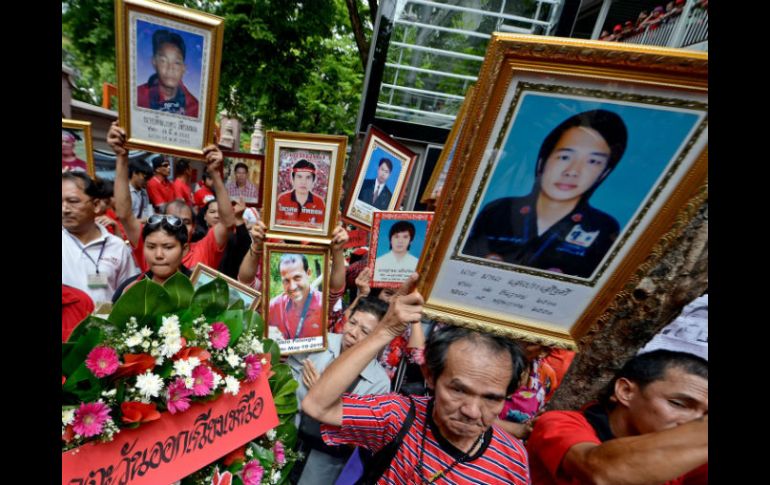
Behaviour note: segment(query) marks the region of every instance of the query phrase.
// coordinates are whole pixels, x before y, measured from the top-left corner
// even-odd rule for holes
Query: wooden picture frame
[[[115,0],[116,59],[117,63],[119,122],[126,131],[126,147],[170,154],[188,158],[204,159],[203,148],[214,141],[215,121],[224,26],[224,19],[213,15],[168,3],[146,0]]]
[[[261,208],[263,200],[263,193],[264,159],[264,155],[239,152],[223,151],[226,166],[230,173],[225,181],[225,185],[235,182],[235,166],[239,163],[243,163],[247,166],[248,172],[248,182],[254,185],[258,194],[254,198],[244,197],[247,206]],[[237,202],[237,197],[230,193],[230,199]]]
[[[329,135],[272,131],[267,131],[264,169],[263,218],[267,226],[267,237],[293,241],[303,241],[320,244],[330,244],[333,231],[337,224],[342,175],[348,137],[337,135]]]
[[[400,211],[384,212],[374,211],[368,264],[371,274],[370,287],[377,288],[399,288],[417,268],[419,260],[425,246],[426,238],[434,216],[433,212]]]
[[[91,122],[88,122],[62,118],[62,171],[85,171],[90,177],[95,178],[95,166],[94,161]]]
[[[230,290],[231,302],[236,297],[241,299],[244,303],[244,308],[253,311],[258,311],[262,294],[258,291],[220,272],[215,269],[201,263],[197,263],[193,270],[190,280],[196,289],[201,286],[217,278],[224,279]]]
[[[275,340],[283,355],[324,350],[327,345],[329,283],[330,279],[330,247],[276,243],[264,243],[263,248],[263,293],[268,301],[262,308],[265,324],[266,337]],[[307,293],[302,298],[303,289],[307,287]],[[283,261],[284,255],[291,255]]]
[[[370,124],[363,146],[354,181],[346,194],[345,204],[342,213],[343,219],[349,223],[367,229],[371,228],[373,211],[393,211],[398,209],[406,192],[408,180],[414,166],[417,155],[405,146],[374,126]],[[384,185],[374,201],[374,192],[380,166],[389,162],[392,168],[388,171]],[[381,162],[386,158],[388,162]]]
[[[596,41],[496,33],[490,42],[459,144],[455,171],[447,182],[418,272],[423,276],[417,287],[426,300],[425,314],[432,319],[546,344],[574,348],[577,340],[597,321],[617,293],[627,284],[654,246],[675,224],[682,225],[693,215],[688,202],[708,195],[708,54],[703,52]],[[550,222],[548,209],[571,207],[570,211]]]

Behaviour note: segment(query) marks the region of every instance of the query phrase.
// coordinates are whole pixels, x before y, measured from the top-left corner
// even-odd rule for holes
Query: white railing
[[[624,38],[619,42],[685,48],[708,40],[708,11],[703,9],[692,9],[688,16],[680,15],[667,18],[660,22],[649,25],[642,31]],[[680,22],[684,22],[683,31],[681,41],[677,41],[677,32]]]

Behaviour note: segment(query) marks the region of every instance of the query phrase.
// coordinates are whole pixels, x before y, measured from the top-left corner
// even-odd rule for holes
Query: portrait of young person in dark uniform
[[[575,114],[559,124],[544,138],[537,157],[534,183],[529,195],[496,198],[485,204],[474,221],[462,250],[462,254],[585,278],[590,277],[619,235],[620,227],[615,217],[590,205],[590,199],[595,190],[608,178],[623,156],[628,142],[628,130],[621,116],[608,110],[596,109]]]

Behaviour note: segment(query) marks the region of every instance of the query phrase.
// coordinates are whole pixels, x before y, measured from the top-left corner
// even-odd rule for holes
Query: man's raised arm
[[[129,162],[128,155],[128,150],[124,147],[125,141],[125,131],[115,122],[113,122],[108,133],[107,138],[108,143],[116,154],[116,172],[114,184],[114,193],[116,212],[119,219],[124,228],[129,241],[133,247],[136,247],[139,241],[141,233],[141,223],[133,213],[129,184],[128,166]]]

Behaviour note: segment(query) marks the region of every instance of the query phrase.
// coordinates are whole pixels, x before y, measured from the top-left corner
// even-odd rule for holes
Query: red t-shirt
[[[94,304],[88,294],[75,288],[66,285],[62,285],[62,342],[66,341],[76,326],[88,316],[94,309]]]
[[[181,178],[176,178],[172,184],[173,191],[175,199],[182,199],[188,206],[192,206],[193,202],[192,192],[190,186]]]
[[[321,292],[311,289],[308,298],[310,298],[310,302],[301,331],[296,335],[298,328],[301,313],[303,308],[295,304],[287,295],[282,293],[271,300],[268,312],[268,325],[276,327],[280,330],[285,339],[292,339],[312,337],[319,337],[323,335],[323,309],[322,296]]]
[[[276,206],[276,223],[286,225],[305,227],[322,227],[324,219],[325,209],[325,205],[321,197],[310,192],[308,198],[303,206],[296,200],[294,191],[282,193],[278,198]]]
[[[195,206],[199,209],[203,207],[206,203],[206,198],[210,196],[211,197],[215,197],[209,188],[205,186],[201,186],[194,194],[193,198]]]
[[[166,178],[159,175],[154,175],[147,183],[146,188],[150,202],[155,206],[166,204],[174,200],[175,200],[174,189],[172,183],[167,180]]]
[[[581,412],[573,411],[548,411],[541,415],[536,422],[533,430],[526,444],[529,455],[530,471],[533,484],[542,485],[581,485],[580,480],[564,476],[561,464],[568,451],[571,447],[581,443],[592,443],[600,446],[601,442],[593,428]],[[682,485],[682,477],[666,482],[666,485]]]
[[[217,269],[222,259],[227,244],[226,242],[220,247],[218,247],[214,232],[214,228],[210,228],[204,238],[196,242],[190,244],[190,249],[186,255],[182,258],[182,264],[191,270],[199,262],[212,268]],[[138,266],[142,273],[148,271],[149,267],[145,260],[143,251],[144,243],[143,237],[140,233],[140,239],[135,247],[132,246],[132,251]]]

